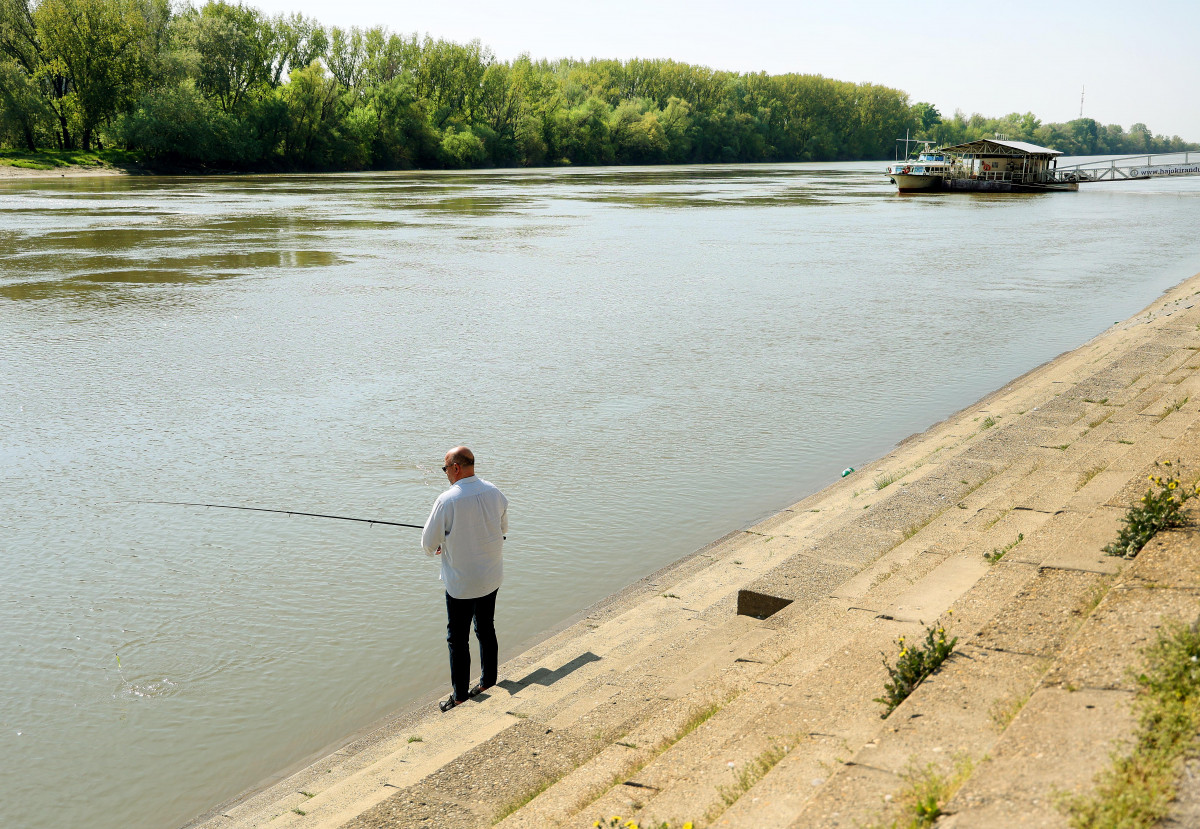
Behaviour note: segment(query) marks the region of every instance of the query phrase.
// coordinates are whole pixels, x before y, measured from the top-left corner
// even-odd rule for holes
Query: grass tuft
[[[912,829],[922,829],[933,826],[935,821],[942,816],[944,805],[962,785],[973,771],[974,764],[968,757],[958,757],[955,762],[954,770],[948,775],[942,774],[933,763],[922,767],[911,766],[905,775],[907,785],[901,796],[901,803],[910,816],[908,826]]]
[[[936,519],[937,515],[933,515],[921,521],[917,522],[907,527],[903,532],[903,540],[906,541],[910,539]]]
[[[1009,507],[997,512],[999,513],[984,524],[984,529],[990,529],[1002,520],[1013,508]]]
[[[900,471],[884,474],[874,480],[874,488],[877,490],[881,490],[885,488],[901,478],[904,474],[901,472]]]
[[[1181,399],[1177,399],[1165,407],[1163,411],[1158,417],[1159,423],[1171,414],[1180,410],[1189,400],[1191,396],[1186,396]]]
[[[920,767],[914,759],[901,775],[906,784],[896,798],[902,813],[887,824],[873,823],[869,829],[929,829],[944,814],[943,807],[971,775],[975,767],[975,762],[965,755],[955,755],[953,768],[947,773],[943,773],[934,762]]]
[[[1081,489],[1097,475],[1106,470],[1108,466],[1108,462],[1104,461],[1093,466],[1081,473],[1076,485],[1076,491]]]
[[[1016,539],[1005,546],[993,549],[991,552],[982,554],[988,563],[993,565],[999,562],[1005,555],[1019,544],[1023,539],[1023,533],[1018,533]]]
[[[729,786],[718,786],[717,789],[722,799],[724,806],[720,811],[732,805],[758,782],[785,757],[790,749],[788,745],[781,747],[774,745],[744,765],[735,772],[735,782]],[[719,816],[718,813],[707,816],[710,821]]]
[[[991,707],[989,713],[993,722],[1001,732],[1006,728],[1023,708],[1031,696],[1031,691],[1024,694],[1001,701],[997,700]]]

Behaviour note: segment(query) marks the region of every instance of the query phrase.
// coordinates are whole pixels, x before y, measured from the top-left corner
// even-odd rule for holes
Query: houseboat
[[[1078,190],[1078,182],[1055,174],[1059,151],[1023,142],[996,138],[979,140],[923,152],[915,160],[898,162],[888,167],[886,173],[900,192],[933,191],[1039,192]]]

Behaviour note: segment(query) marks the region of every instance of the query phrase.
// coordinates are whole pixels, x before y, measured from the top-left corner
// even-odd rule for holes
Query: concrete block
[[[1125,571],[1123,581],[1131,585],[1155,586],[1200,591],[1200,531],[1195,526],[1181,529],[1161,532],[1146,545]]]
[[[962,549],[962,553],[985,561],[985,555],[993,553],[998,549],[1002,550],[1017,542],[1004,553],[1004,558],[1015,558],[1014,554],[1024,545],[1033,543],[1041,530],[1057,517],[1053,514],[1030,510],[1012,509],[995,513],[982,528],[977,538],[971,539],[971,545]],[[1019,535],[1021,540],[1017,541]]]
[[[462,804],[447,801],[433,794],[421,791],[410,793],[406,792],[398,794],[360,815],[344,825],[341,829],[407,829],[411,827],[455,827],[459,829],[471,829],[489,826],[491,822],[487,817]]]
[[[970,642],[977,646],[1036,656],[1053,657],[1073,634],[1091,606],[1106,577],[1096,573],[1062,570],[1041,570],[1035,579],[1019,591],[1006,608],[983,627]]]
[[[842,563],[852,568],[855,572],[876,560],[903,540],[900,534],[890,530],[876,529],[857,521],[813,542],[808,551],[810,555],[829,561]]]
[[[849,602],[878,610],[882,605],[877,597],[880,587],[891,582],[894,577],[900,576],[903,583],[897,588],[901,593],[910,584],[928,572],[945,558],[948,553],[934,549],[927,549],[924,544],[914,543],[915,539],[899,545],[879,559],[833,589],[829,595]],[[869,593],[873,596],[871,600],[866,599]]]
[[[793,821],[826,781],[831,771],[837,767],[835,757],[845,754],[845,746],[841,741],[821,736],[809,736],[786,756],[756,785],[740,798],[710,825],[720,829],[743,829],[747,827],[786,827]]]
[[[790,825],[790,829],[815,829],[819,828],[856,829],[869,825],[887,825],[886,821],[896,810],[892,804],[903,783],[895,774],[867,766],[849,765],[840,768],[819,790]]]
[[[1120,571],[1124,564],[1121,558],[1107,555],[1103,551],[1103,547],[1115,540],[1119,533],[1126,510],[1103,506],[1094,510],[1077,527],[1072,537],[1061,544],[1049,555],[1043,559],[1042,567],[1069,570],[1079,570],[1097,573],[1112,574]]]
[[[1103,505],[1110,504],[1112,500],[1128,483],[1130,476],[1129,471],[1104,469],[1104,462],[1100,461],[1088,469],[1077,471],[1073,470],[1071,476],[1074,482],[1074,492],[1063,506],[1065,511],[1087,513]]]
[[[1087,520],[1087,514],[1065,512],[1061,512],[1049,516],[1037,526],[1036,530],[1025,535],[1021,542],[1002,557],[1005,562],[1019,562],[1039,565],[1065,543],[1073,539],[1078,530]],[[1014,539],[1016,535],[1000,537],[1006,544]],[[1014,515],[1026,511],[1013,510]],[[1026,519],[1016,518],[1021,521]]]
[[[874,742],[866,745],[855,757],[856,762],[901,774],[915,762],[921,765],[932,763],[944,772],[950,771],[958,757],[965,756],[977,762],[988,754],[1012,715],[1032,692],[1050,663],[1048,659],[984,649],[967,645],[958,647],[939,671],[925,681],[886,719],[885,728]]]
[[[924,523],[950,508],[975,487],[993,476],[997,470],[995,464],[960,460],[954,460],[941,464],[930,473],[875,505],[856,522],[862,526],[903,533],[910,528]]]
[[[989,564],[981,558],[966,556],[956,556],[945,560],[883,610],[883,614],[899,621],[932,623],[940,616],[960,597],[976,584],[990,568]]]
[[[1037,577],[1037,566],[1016,562],[1010,562],[1006,559],[993,566],[976,582],[974,586],[955,601],[951,608],[953,618],[948,620],[950,633],[965,642],[999,613],[1004,611],[1012,598]]]
[[[801,607],[807,607],[826,597],[839,585],[856,573],[858,568],[845,564],[839,564],[798,553],[739,590],[738,614],[762,617],[771,616],[793,602],[799,602]]]
[[[1032,426],[1018,422],[1000,429],[990,430],[982,434],[960,453],[959,457],[964,461],[1005,465],[1015,462],[1024,455],[1030,445],[1037,445],[1053,430],[1047,427]]]
[[[1108,764],[1110,755],[1133,733],[1135,723],[1129,707],[1131,695],[1123,691],[1095,690],[1072,692],[1046,687],[1036,692],[994,747],[991,759],[983,763],[944,808],[951,817],[940,821],[938,825],[962,829],[978,827],[1067,827],[1067,816],[1056,808],[1062,795],[1077,795],[1091,790],[1095,775]]]
[[[1031,422],[1040,423],[1055,428],[1062,428],[1076,423],[1090,412],[1091,405],[1070,393],[1064,393],[1041,404],[1029,415]]]
[[[1056,685],[1071,689],[1087,688],[1135,690],[1137,686],[1131,673],[1141,665],[1143,649],[1155,642],[1165,620],[1176,619],[1190,625],[1200,614],[1200,597],[1186,591],[1133,587],[1111,589],[1102,602],[1089,616],[1078,633],[1066,647],[1045,679],[1045,685]]]

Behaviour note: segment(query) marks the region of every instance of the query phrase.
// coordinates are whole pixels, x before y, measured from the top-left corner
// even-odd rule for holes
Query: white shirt
[[[475,476],[469,476],[461,479],[438,497],[422,532],[422,546],[427,555],[434,556],[439,545],[443,548],[440,557],[441,575],[447,594],[456,599],[470,599],[482,597],[498,589],[502,580],[502,548],[507,529],[507,498],[494,485]]]

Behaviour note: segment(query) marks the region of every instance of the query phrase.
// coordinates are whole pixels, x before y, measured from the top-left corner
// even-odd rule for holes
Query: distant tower
[[[1080,112],[1079,116],[1082,120],[1083,116],[1084,106],[1084,102],[1085,86],[1081,86],[1081,93]]]

